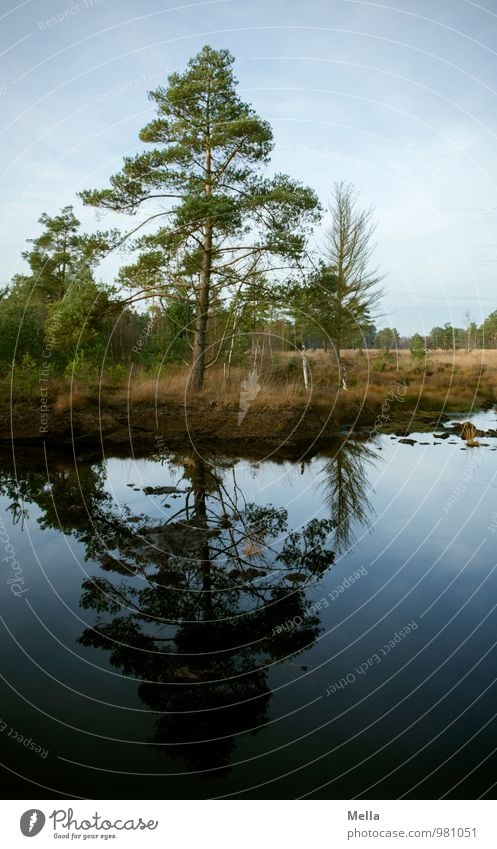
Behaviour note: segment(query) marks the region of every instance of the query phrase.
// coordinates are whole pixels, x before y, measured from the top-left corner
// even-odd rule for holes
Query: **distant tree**
[[[126,238],[152,222],[161,225],[155,232],[140,236],[131,244],[140,252],[136,263],[123,270],[123,278],[127,284],[137,287],[147,296],[163,295],[180,290],[194,309],[192,383],[196,391],[202,387],[208,360],[208,329],[214,299],[224,287],[244,283],[257,265],[280,268],[295,263],[303,253],[307,226],[317,219],[318,201],[314,192],[282,174],[268,179],[260,170],[268,162],[273,143],[271,127],[238,97],[232,66],[235,58],[226,50],[215,50],[206,45],[189,63],[184,73],[170,74],[167,88],[160,87],[149,95],[157,107],[157,115],[140,133],[141,141],[154,145],[152,149],[125,159],[122,171],[110,179],[111,188],[82,192],[86,204],[134,215],[145,208],[148,213]]]
[[[443,327],[435,326],[430,333],[430,344],[432,348],[440,348],[443,350],[455,349],[455,328],[449,323],[445,323]]]
[[[465,328],[459,327],[454,327],[453,338],[453,345],[455,350],[466,348],[467,344],[467,334]]]
[[[441,344],[442,333],[442,329],[439,325],[432,328],[428,337],[428,343],[430,348],[434,349],[442,347]]]
[[[467,335],[467,347],[468,353],[473,349],[479,346],[479,332],[477,324],[472,320],[469,325],[466,329]]]
[[[481,328],[483,343],[485,347],[497,347],[497,310],[491,313],[490,313],[484,321]]]
[[[420,334],[416,333],[411,337],[409,347],[411,356],[413,360],[417,363],[423,362],[426,356],[425,342],[423,338]]]
[[[369,322],[369,323],[365,325],[364,330],[363,342],[365,347],[370,348],[375,347],[376,341],[377,329],[373,322]]]
[[[397,349],[400,336],[396,328],[391,328],[387,327],[380,330],[376,333],[375,345],[387,354],[392,348]]]

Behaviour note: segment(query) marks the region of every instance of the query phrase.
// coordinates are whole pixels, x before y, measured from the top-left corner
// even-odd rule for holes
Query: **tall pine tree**
[[[228,50],[215,50],[206,45],[188,64],[185,72],[170,74],[167,87],[149,93],[158,114],[140,133],[141,140],[154,146],[150,150],[125,158],[122,171],[110,178],[110,188],[82,192],[84,203],[133,215],[143,211],[145,217],[124,238],[134,237],[133,246],[139,251],[138,260],[121,271],[123,283],[140,288],[142,294],[178,297],[179,291],[194,310],[193,332],[192,383],[195,390],[201,390],[208,361],[208,327],[213,303],[223,294],[229,299],[229,289],[250,279],[254,268],[275,269],[287,268],[298,260],[304,250],[307,227],[318,217],[318,202],[314,192],[282,174],[269,178],[263,174],[273,146],[272,128],[238,97],[232,66],[234,59]],[[136,237],[138,230],[153,223],[159,225],[155,231]]]

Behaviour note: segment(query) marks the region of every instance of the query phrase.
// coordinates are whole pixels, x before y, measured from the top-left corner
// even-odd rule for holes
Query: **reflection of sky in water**
[[[464,551],[468,555],[480,541],[484,530],[490,525],[496,508],[497,473],[497,439],[481,438],[490,446],[464,450],[465,443],[456,436],[444,441],[436,440],[431,433],[411,434],[419,443],[413,447],[386,436],[374,443],[376,461],[367,464],[368,486],[364,494],[372,501],[371,528],[354,526],[356,548],[373,560],[380,552],[386,557],[400,545],[404,553],[410,555],[421,545],[420,556],[425,556],[428,548],[453,542],[443,557],[446,563],[453,557],[458,562]],[[246,500],[283,506],[288,510],[289,527],[297,527],[314,517],[325,518],[331,514],[325,500],[327,480],[325,458],[317,457],[305,464],[287,462],[279,463],[238,460],[236,464],[236,480]],[[132,490],[125,484],[132,482],[139,486],[177,485],[180,490],[190,485],[188,480],[180,481],[181,474],[149,460],[125,461],[112,459],[108,461],[108,487],[114,498],[130,507],[131,514],[143,512],[156,519],[167,518],[182,502],[163,495],[146,495]],[[489,427],[495,412],[472,417],[479,427]],[[228,488],[233,472],[228,468],[223,474]],[[356,557],[353,552],[339,556],[339,563],[347,556]],[[164,502],[172,506],[164,509]]]
[[[411,435],[419,442],[414,446],[404,445],[386,435],[373,443],[375,459],[366,465],[367,484],[364,494],[371,501],[370,526],[352,523],[354,538],[349,549],[339,553],[332,571],[338,574],[357,564],[411,557],[411,561],[429,560],[440,556],[445,568],[455,566],[472,554],[484,536],[494,537],[488,529],[496,509],[497,469],[497,439],[483,438],[490,446],[464,450],[464,442],[455,436],[437,444],[431,433]],[[299,527],[311,519],[333,517],[326,500],[328,457],[319,456],[304,464],[288,462],[259,462],[238,459],[232,468],[224,468],[221,473],[228,490],[232,491],[233,474],[246,501],[285,507],[288,512],[289,528]],[[181,490],[191,486],[183,468],[150,460],[109,458],[106,464],[108,489],[116,508],[133,517],[143,514],[154,523],[168,520],[184,503],[184,498],[145,494],[142,488],[172,485]],[[22,561],[31,564],[31,578],[39,584],[44,582],[32,551],[30,540],[49,577],[57,576],[58,588],[65,591],[77,590],[72,581],[78,573],[84,575],[90,566],[84,561],[82,545],[68,535],[62,540],[59,533],[52,529],[41,531],[36,520],[41,513],[37,505],[31,505],[24,533],[15,528],[16,548]],[[493,412],[471,417],[481,427],[488,427],[495,416]],[[481,562],[481,551],[476,562]]]
[[[279,663],[269,663],[267,674],[272,693],[268,708],[269,724],[254,735],[241,736],[236,744],[236,759],[248,761],[233,770],[228,780],[213,778],[207,791],[195,776],[160,793],[182,796],[235,793],[269,780],[267,795],[298,796],[342,773],[382,746],[390,747],[369,768],[342,778],[322,793],[332,796],[338,786],[344,797],[353,795],[411,758],[409,770],[372,790],[371,798],[400,794],[431,771],[493,716],[495,700],[491,687],[496,660],[492,648],[496,627],[497,572],[495,568],[497,464],[497,439],[481,438],[488,446],[468,450],[458,436],[439,442],[429,433],[411,435],[419,442],[411,447],[385,435],[369,445],[375,456],[364,464],[365,479],[360,503],[370,502],[369,523],[352,520],[353,538],[321,580],[306,589],[307,604],[319,601],[361,567],[367,573],[319,612],[320,629],[311,646]],[[27,699],[69,724],[121,739],[142,739],[154,725],[137,693],[138,682],[110,665],[107,652],[82,646],[76,641],[94,614],[80,607],[81,583],[87,575],[101,575],[100,564],[85,559],[85,547],[72,536],[39,526],[40,507],[32,504],[24,528],[4,520],[25,575],[34,614],[4,591],[0,602],[3,619],[27,654],[8,636],[1,672]],[[245,500],[288,509],[289,529],[302,526],[311,519],[332,517],[337,509],[327,499],[338,457],[328,452],[305,463],[236,461],[233,466],[224,459],[221,475],[228,490],[233,492],[233,474]],[[134,517],[144,514],[154,524],[166,521],[184,505],[184,496],[146,495],[142,487],[177,485],[180,491],[191,485],[183,470],[153,460],[108,459],[106,485],[116,507]],[[81,761],[98,762],[101,739],[79,735],[75,741],[65,726],[54,726],[7,687],[3,692],[3,711],[53,746]],[[419,625],[378,667],[332,698],[325,697],[326,689],[365,661],[411,619]],[[134,754],[134,768],[150,771],[179,766],[141,746]],[[454,782],[459,762],[457,758],[431,782],[421,783],[420,798],[429,797]],[[108,764],[117,769],[130,764],[130,754],[109,743]],[[491,723],[479,739],[480,755],[496,745]],[[495,426],[495,412],[470,417],[481,428]],[[467,797],[474,795],[479,773],[475,773],[472,784],[462,784]],[[70,687],[89,696],[91,701],[71,693]],[[424,751],[425,743],[438,734],[437,741]],[[400,733],[398,748],[388,742]],[[465,753],[469,767],[478,760]],[[337,746],[342,747],[332,756],[325,753]],[[490,781],[481,778],[481,793]]]

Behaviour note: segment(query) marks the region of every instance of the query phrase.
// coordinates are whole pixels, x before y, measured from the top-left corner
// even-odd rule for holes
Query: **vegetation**
[[[426,354],[425,344],[423,339],[420,335],[416,333],[411,337],[410,344],[410,353],[412,358],[414,362],[421,364],[425,360]]]
[[[122,269],[121,280],[149,298],[156,295],[188,304],[192,310],[192,381],[194,390],[201,390],[208,361],[208,326],[212,311],[228,297],[236,298],[262,268],[267,276],[276,266],[280,269],[299,260],[304,250],[306,226],[315,221],[318,202],[314,192],[281,173],[270,179],[261,173],[261,166],[267,165],[273,144],[270,124],[258,117],[251,107],[238,98],[232,66],[234,59],[228,51],[205,48],[188,63],[185,73],[170,75],[168,88],[159,88],[150,95],[157,108],[157,116],[140,133],[141,140],[156,147],[126,160],[120,173],[111,178],[111,188],[81,193],[86,204],[134,215],[146,205],[146,217],[125,239],[153,221],[159,224],[157,231],[140,236],[132,245],[140,252],[135,263]],[[157,201],[171,201],[167,208],[158,211]],[[209,359],[215,361],[217,344]]]
[[[466,312],[463,327],[434,327],[427,336],[401,337],[396,327],[377,327],[381,276],[372,265],[374,225],[372,208],[361,209],[356,188],[347,182],[336,183],[322,251],[313,247],[321,212],[315,193],[288,175],[269,173],[273,137],[270,125],[238,96],[231,53],[205,46],[182,73],[171,73],[167,85],[150,93],[157,114],[139,134],[145,150],[127,158],[107,188],[82,191],[83,203],[129,217],[126,229],[83,233],[72,206],[40,217],[41,231],[21,254],[27,266],[0,295],[0,356],[6,388],[31,403],[42,383],[53,409],[88,403],[101,392],[117,401],[130,391],[132,400],[154,401],[160,388],[163,397],[178,398],[190,393],[203,402],[213,398],[236,406],[243,381],[258,389],[251,404],[274,407],[303,403],[306,398],[326,407],[333,398],[339,410],[374,412],[392,372],[407,383],[412,403],[431,409],[470,403],[471,393],[482,402],[495,398],[481,357],[473,358],[480,350],[497,347],[497,309],[478,326]],[[110,286],[97,278],[100,261],[110,252],[126,248],[127,259]],[[311,383],[309,396],[303,385],[300,347],[308,350]],[[447,363],[437,364],[437,349],[448,355]],[[459,350],[468,359],[464,364],[455,356]]]
[[[339,364],[342,349],[353,344],[362,346],[371,332],[373,311],[381,297],[382,293],[378,286],[381,276],[368,266],[373,248],[372,239],[374,228],[372,221],[373,209],[361,210],[357,207],[357,193],[352,184],[341,182],[335,184],[334,195],[330,209],[331,222],[326,232],[324,253],[304,283],[300,281],[293,287],[292,296],[294,307],[302,317],[306,334],[321,337],[325,348],[331,347],[335,358]]]
[[[389,353],[391,349],[396,350],[399,346],[400,337],[398,331],[394,328],[387,327],[378,331],[375,336],[375,346],[385,353]]]

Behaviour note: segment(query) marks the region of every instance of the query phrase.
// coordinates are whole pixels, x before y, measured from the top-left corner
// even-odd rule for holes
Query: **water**
[[[496,779],[497,505],[497,439],[485,438],[480,448],[468,450],[457,436],[440,442],[430,434],[414,434],[416,446],[405,445],[388,436],[339,444],[303,463],[163,452],[156,457],[91,459],[30,448],[0,455],[2,590],[0,597],[2,636],[0,741],[5,772],[12,797],[171,798],[442,798],[492,797]],[[497,427],[494,411],[471,417],[478,426]]]

